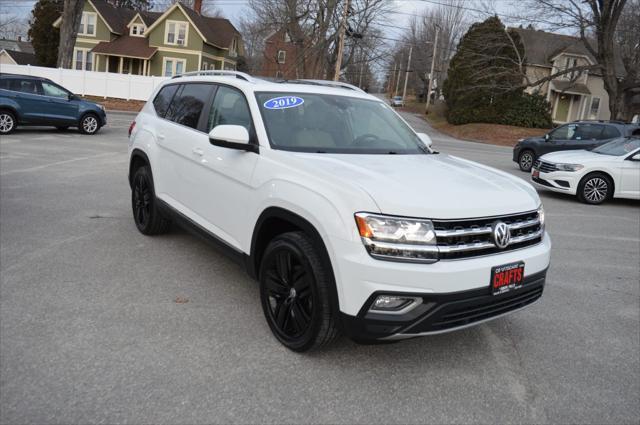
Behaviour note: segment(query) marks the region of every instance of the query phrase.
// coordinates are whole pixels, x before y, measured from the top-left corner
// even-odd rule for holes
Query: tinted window
[[[157,95],[153,102],[154,107],[158,116],[164,117],[166,113],[170,103],[179,85],[169,85],[162,88]]]
[[[166,118],[177,123],[196,129],[197,127],[201,112],[205,104],[209,99],[213,86],[208,84],[184,84],[181,89],[174,97],[171,103],[171,107],[167,113]]]
[[[68,98],[69,92],[62,88],[56,85],[46,82],[41,83],[44,95],[49,96],[63,98]]]
[[[601,135],[603,129],[603,125],[593,124],[581,124],[577,126],[577,127],[574,133],[573,140],[588,140],[599,139]]]
[[[238,90],[224,86],[220,86],[217,91],[208,119],[207,127],[207,131],[218,125],[241,125],[251,132],[251,117],[247,102],[243,94]]]
[[[602,139],[606,139],[613,138],[621,136],[621,135],[617,128],[613,126],[605,126],[604,130],[601,136]]]
[[[14,90],[16,90],[24,93],[35,94],[41,94],[40,90],[38,86],[38,81],[34,80],[13,80],[18,84],[14,84]]]
[[[566,125],[558,128],[550,133],[550,139],[555,140],[565,140],[573,138],[577,126],[573,124],[569,125]]]
[[[4,78],[5,79],[0,79],[0,89],[11,90],[12,90],[12,84],[11,84],[13,80],[8,79]]]

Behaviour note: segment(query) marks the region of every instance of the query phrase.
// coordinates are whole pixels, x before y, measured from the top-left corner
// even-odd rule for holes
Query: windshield
[[[256,95],[272,148],[276,149],[303,152],[330,153],[384,154],[420,154],[431,153],[414,132],[385,104],[379,101],[323,94],[262,92]]]
[[[402,100],[402,96],[396,96],[395,95],[394,100]]]
[[[605,155],[618,156],[625,155],[639,148],[640,148],[640,138],[619,138],[600,146],[593,149],[592,152]]]

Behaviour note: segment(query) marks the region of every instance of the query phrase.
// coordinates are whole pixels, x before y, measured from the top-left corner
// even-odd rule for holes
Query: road
[[[149,238],[138,233],[131,218],[126,170],[126,133],[131,117],[110,114],[110,125],[93,137],[47,129],[22,130],[0,139],[0,423],[152,423],[156,424],[245,423],[638,423],[640,419],[640,210],[638,202],[616,201],[597,207],[582,205],[573,199],[548,192],[541,193],[553,242],[552,262],[543,299],[526,310],[485,324],[453,333],[405,341],[393,345],[359,346],[343,338],[324,351],[302,355],[289,352],[272,337],[261,310],[257,285],[239,267],[196,238],[178,229],[164,236]],[[526,179],[511,161],[509,148],[459,141],[434,133],[420,118],[404,114],[417,130],[431,133],[436,150],[485,163]]]

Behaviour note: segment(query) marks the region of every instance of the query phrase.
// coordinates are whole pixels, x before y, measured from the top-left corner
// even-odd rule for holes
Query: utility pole
[[[338,81],[339,79],[343,53],[344,45],[344,40],[346,32],[348,14],[349,12],[351,0],[346,0],[343,12],[342,20],[339,31],[337,55],[334,76],[333,80]]]
[[[362,48],[360,48],[360,62],[361,60],[359,75],[359,80],[358,87],[361,88],[362,88],[362,77],[364,65],[363,54]]]
[[[404,105],[406,94],[407,85],[409,72],[411,62],[412,50],[412,46],[410,46],[409,56],[408,57],[407,68],[405,72],[405,79],[403,93],[402,99]]]
[[[387,92],[388,92],[390,97],[391,97],[392,91],[391,91],[394,78],[395,78],[396,67],[396,63],[394,61],[394,65],[393,72],[390,77],[389,80]]]
[[[399,87],[400,76],[401,72],[401,64],[403,60],[402,56],[401,58],[400,65],[399,64],[398,70],[398,74],[396,80],[396,84],[395,88],[394,97],[397,96],[398,91]]]
[[[433,79],[434,73],[434,67],[436,56],[437,47],[439,31],[440,27],[436,24],[436,29],[435,38],[433,46],[433,50],[431,67],[430,71],[428,89],[426,101],[425,114],[428,114],[429,107],[430,103],[430,99],[432,88]]]

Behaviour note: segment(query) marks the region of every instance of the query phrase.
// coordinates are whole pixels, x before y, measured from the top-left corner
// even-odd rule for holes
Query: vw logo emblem
[[[509,245],[510,239],[510,231],[508,226],[505,222],[497,221],[493,226],[493,237],[495,244],[499,248],[504,249]]]

